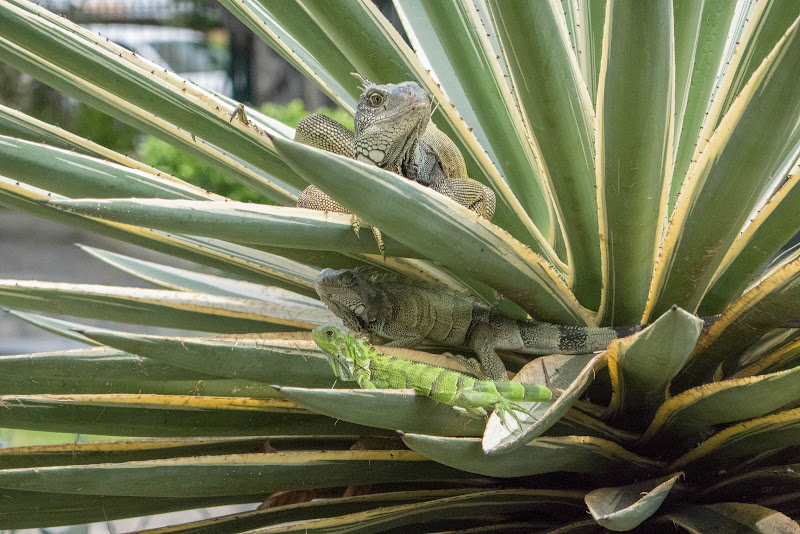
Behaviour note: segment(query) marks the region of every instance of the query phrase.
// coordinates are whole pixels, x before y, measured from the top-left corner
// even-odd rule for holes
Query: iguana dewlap
[[[476,352],[487,377],[493,380],[507,380],[506,370],[495,350],[509,350],[529,354],[579,354],[604,350],[612,340],[637,332],[642,327],[583,327],[555,325],[531,320],[516,320],[496,309],[485,306],[467,294],[436,285],[384,275],[368,275],[356,270],[339,270],[325,269],[318,276],[315,287],[320,297],[333,313],[342,319],[347,327],[357,332],[369,332],[390,340],[387,346],[412,348],[427,340],[455,347],[469,347]]]
[[[445,195],[487,219],[493,217],[496,201],[493,191],[468,177],[463,157],[453,142],[430,121],[431,109],[427,96],[420,86],[414,82],[378,85],[362,79],[364,90],[359,100],[354,120],[355,134],[334,120],[320,114],[312,114],[300,121],[296,130],[296,141],[374,165],[409,178]],[[348,213],[345,209],[316,187],[310,186],[302,192],[297,207]]]

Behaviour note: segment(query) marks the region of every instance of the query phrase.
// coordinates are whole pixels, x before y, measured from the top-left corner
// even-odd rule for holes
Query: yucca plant
[[[160,290],[15,280],[0,280],[0,303],[17,309],[197,331],[198,337],[142,335],[95,328],[29,312],[10,313],[94,348],[0,358],[1,427],[121,436],[120,441],[0,449],[0,528],[82,523],[229,503],[262,503],[264,509],[160,530],[172,532],[593,532],[636,529],[641,532],[800,532],[800,407],[800,334],[785,323],[800,316],[800,252],[776,253],[798,230],[800,130],[800,6],[790,1],[395,0],[412,47],[408,45],[368,1],[222,0],[230,10],[351,114],[359,94],[353,71],[378,84],[414,80],[431,95],[434,122],[461,148],[471,177],[494,189],[498,208],[492,223],[406,178],[294,142],[292,129],[248,109],[249,122],[230,117],[237,104],[210,94],[25,0],[0,1],[0,60],[195,156],[274,201],[274,205],[242,204],[215,196],[10,109],[0,110],[0,204],[214,267],[215,275],[173,268],[87,247],[92,256],[150,281]],[[556,403],[536,405],[516,424],[469,419],[408,391],[358,390],[338,383],[307,331],[337,320],[316,298],[312,283],[321,268],[357,266],[390,271],[464,290],[513,312],[564,325],[651,325],[596,355],[545,356],[524,367],[515,379],[550,384],[566,391]],[[351,232],[352,216],[293,208],[305,185],[314,184],[386,235],[386,260],[377,255],[374,242]],[[386,351],[441,364],[435,354]],[[505,363],[518,370],[528,361],[509,353]]]

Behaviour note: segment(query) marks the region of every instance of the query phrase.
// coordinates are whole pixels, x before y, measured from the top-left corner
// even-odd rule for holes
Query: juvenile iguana
[[[552,402],[558,398],[560,391],[543,386],[506,381],[478,380],[468,375],[455,371],[422,363],[391,357],[380,353],[363,341],[343,332],[332,326],[321,326],[314,330],[313,339],[320,348],[327,352],[329,362],[336,376],[345,381],[355,381],[364,389],[387,388],[414,389],[417,394],[427,396],[435,401],[453,406],[458,411],[474,417],[485,417],[489,408],[500,413],[524,410],[518,402]]]
[[[443,194],[489,220],[493,216],[496,202],[493,191],[468,177],[463,157],[453,142],[430,121],[431,109],[427,96],[420,86],[414,82],[380,85],[362,79],[364,90],[359,100],[354,120],[355,134],[341,124],[321,114],[312,114],[300,121],[296,129],[295,140],[299,142],[371,164],[407,177]],[[314,186],[309,186],[299,196],[297,207],[348,213],[343,207]],[[373,230],[383,254],[384,248],[379,231]],[[353,227],[357,233],[360,223],[357,218]]]
[[[641,327],[583,327],[556,325],[530,320],[516,320],[496,309],[485,306],[469,295],[441,286],[405,279],[392,275],[367,275],[358,270],[339,270],[325,269],[317,276],[315,288],[322,301],[353,331],[371,333],[390,340],[386,346],[412,348],[427,340],[455,347],[468,347],[475,351],[483,368],[481,376],[496,380],[507,380],[506,370],[495,349],[510,350],[527,354],[579,354],[604,350],[612,340],[640,331]]]

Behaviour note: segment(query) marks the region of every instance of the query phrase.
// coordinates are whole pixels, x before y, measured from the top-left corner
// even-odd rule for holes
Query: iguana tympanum
[[[329,362],[336,376],[345,381],[356,381],[363,389],[414,389],[417,394],[427,396],[435,401],[450,405],[459,412],[475,417],[486,417],[487,409],[494,409],[501,416],[504,412],[525,411],[518,402],[552,402],[558,398],[560,391],[539,385],[505,381],[478,380],[468,375],[455,371],[422,363],[391,357],[380,353],[363,341],[343,332],[332,326],[320,326],[313,331],[313,338],[317,345],[327,353]]]
[[[533,320],[515,320],[497,309],[485,306],[469,295],[444,287],[423,282],[400,278],[395,275],[369,275],[357,270],[339,270],[325,269],[317,276],[315,288],[322,301],[353,331],[371,333],[390,340],[386,346],[412,348],[427,340],[455,347],[469,347],[476,352],[482,367],[478,375],[493,380],[508,380],[505,367],[494,350],[499,349],[531,354],[578,354],[604,350],[612,340],[638,332],[642,327],[586,327],[566,326],[544,323]]]
[[[430,121],[431,109],[427,96],[421,87],[414,82],[380,85],[362,79],[364,90],[359,100],[354,120],[355,134],[334,120],[320,114],[312,114],[300,121],[296,129],[295,140],[299,142],[380,167],[404,176],[443,194],[489,220],[493,216],[496,202],[493,191],[468,177],[463,157],[453,142]],[[344,208],[316,187],[310,185],[300,195],[296,206],[311,209],[349,213]],[[382,252],[383,245],[380,233],[373,230]],[[358,231],[359,223],[357,219],[353,226]]]

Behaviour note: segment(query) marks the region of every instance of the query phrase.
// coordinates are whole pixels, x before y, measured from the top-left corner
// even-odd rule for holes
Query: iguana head
[[[314,329],[312,338],[317,345],[328,354],[326,355],[335,375],[345,381],[355,381],[355,368],[356,364],[348,347],[348,339],[351,343],[355,342],[354,338],[342,332],[337,328],[333,326],[321,326]]]
[[[396,172],[400,172],[405,163],[412,160],[418,139],[424,132],[430,120],[431,109],[429,100],[425,92],[417,83],[408,81],[397,84],[378,85],[362,79],[364,90],[359,100],[354,120],[356,139],[356,159]]]
[[[323,269],[316,279],[315,288],[320,298],[334,314],[338,316],[349,329],[358,332],[368,330],[368,326],[377,319],[377,311],[381,309],[385,296],[374,288],[369,279],[357,271],[345,269],[341,270]]]

